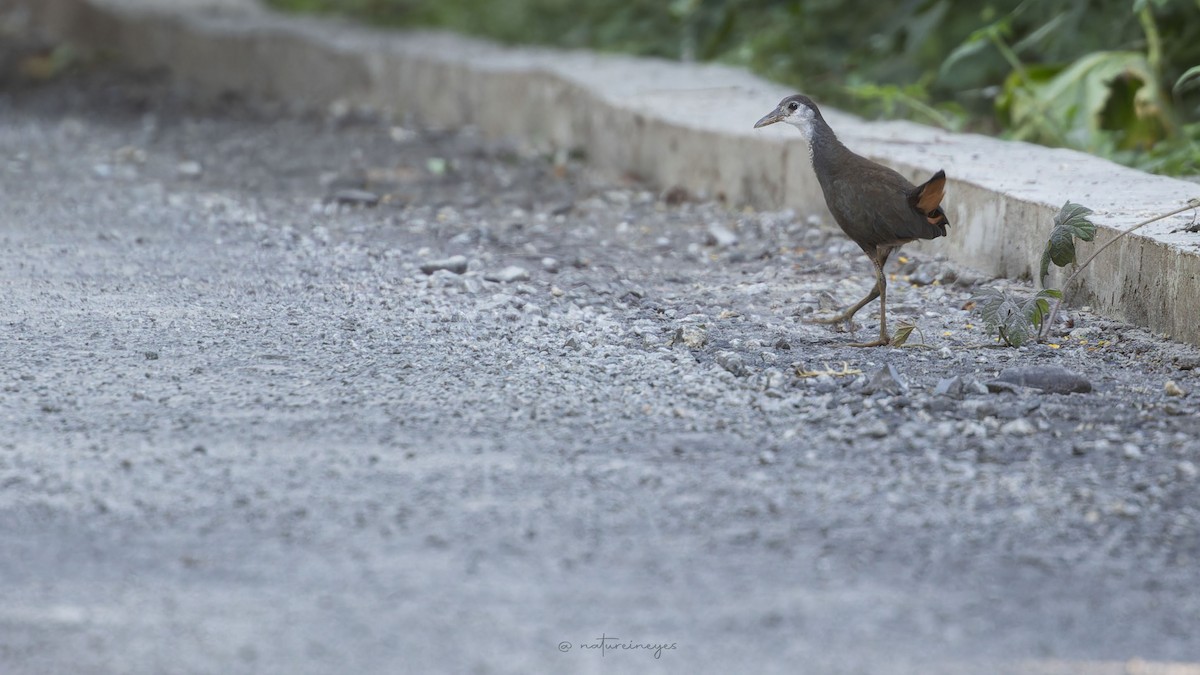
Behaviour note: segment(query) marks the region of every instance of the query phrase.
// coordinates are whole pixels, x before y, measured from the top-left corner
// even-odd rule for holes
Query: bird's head
[[[779,122],[790,124],[800,130],[806,140],[811,141],[813,137],[815,120],[821,119],[821,115],[815,103],[809,97],[799,94],[795,94],[785,98],[769,113],[755,123],[754,128],[759,128]]]

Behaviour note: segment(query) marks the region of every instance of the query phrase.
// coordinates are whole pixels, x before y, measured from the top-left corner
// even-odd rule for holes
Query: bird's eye
[[[794,112],[798,109],[799,106],[797,102],[793,101],[789,103],[787,107],[789,111]]]

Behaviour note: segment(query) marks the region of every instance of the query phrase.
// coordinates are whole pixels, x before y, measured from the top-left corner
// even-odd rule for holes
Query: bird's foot
[[[830,317],[816,317],[807,319],[808,322],[816,324],[824,324],[828,325],[845,324],[848,328],[853,329],[853,314],[843,313]]]
[[[851,343],[847,346],[856,347],[871,347],[886,346],[891,344],[891,336],[884,334],[877,339],[871,342],[859,343]]]

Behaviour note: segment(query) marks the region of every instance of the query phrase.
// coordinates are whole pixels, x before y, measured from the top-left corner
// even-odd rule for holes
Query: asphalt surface
[[[352,107],[308,112],[277,104],[199,98],[160,81],[93,72],[0,90],[0,327],[0,673],[22,673],[777,672],[836,673],[1105,672],[1116,663],[1200,663],[1200,417],[1200,352],[1077,310],[1052,345],[997,349],[968,302],[981,285],[1006,285],[924,255],[892,264],[891,320],[915,320],[914,347],[858,350],[844,344],[876,335],[873,304],[852,335],[804,319],[859,298],[871,282],[869,261],[839,234],[787,214],[733,209],[623,177],[593,175],[584,159],[481,138],[470,130],[417,130]],[[1012,367],[1039,373],[1064,367],[1093,388],[1081,395],[987,384]]]

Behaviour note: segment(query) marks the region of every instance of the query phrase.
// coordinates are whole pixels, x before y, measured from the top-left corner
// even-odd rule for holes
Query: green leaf
[[[981,31],[976,31],[950,53],[943,62],[939,70],[939,77],[945,77],[960,62],[975,56],[990,46],[987,36]]]
[[[1018,347],[1037,336],[1050,310],[1049,299],[1061,299],[1062,295],[1060,291],[1053,289],[1044,290],[1030,297],[1017,294],[1010,294],[991,288],[985,288],[974,298],[976,309],[982,316],[989,329],[995,331],[1008,346]]]
[[[1041,258],[1039,282],[1044,286],[1051,262],[1060,267],[1064,267],[1076,261],[1075,239],[1090,241],[1094,239],[1096,227],[1086,216],[1094,212],[1087,207],[1067,201],[1055,216],[1054,224]]]
[[[1047,79],[1033,66],[1026,67],[1027,79],[1014,72],[1006,83],[1004,94],[998,101],[1011,126],[1012,138],[1073,147],[1094,153],[1104,151],[1106,139],[1114,139],[1122,150],[1150,147],[1178,132],[1169,95],[1159,83],[1157,72],[1143,53],[1132,51],[1099,51],[1084,55]]]
[[[1044,41],[1048,41],[1060,38],[1060,27],[1069,16],[1067,12],[1062,12],[1036,29],[1028,35],[1013,45],[1013,50],[1019,53],[1023,52],[1030,48],[1040,46]]]
[[[1028,300],[1022,307],[1025,316],[1033,327],[1035,335],[1040,333],[1042,325],[1050,313],[1049,298],[1061,300],[1062,292],[1056,289],[1044,289]]]
[[[1178,78],[1173,86],[1172,90],[1175,95],[1180,95],[1185,91],[1200,85],[1200,64],[1190,68],[1186,71]]]

